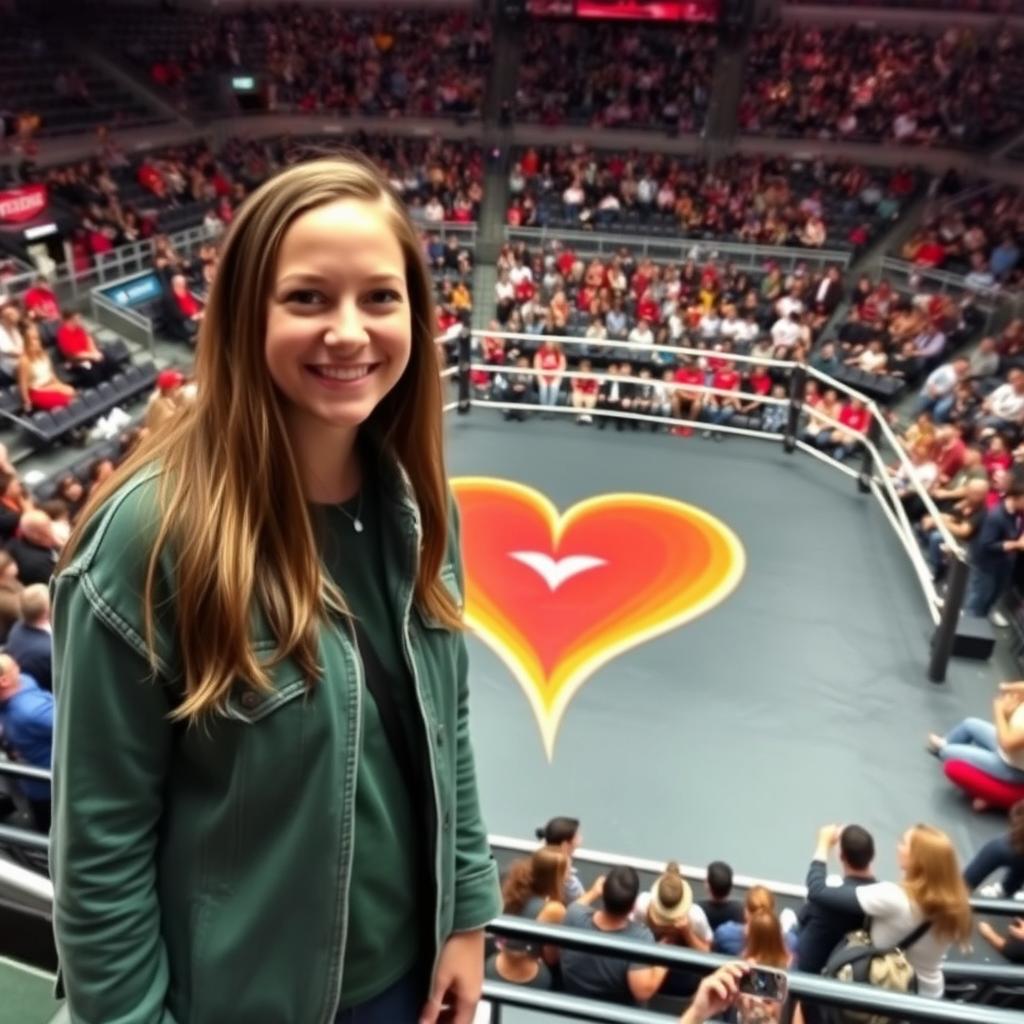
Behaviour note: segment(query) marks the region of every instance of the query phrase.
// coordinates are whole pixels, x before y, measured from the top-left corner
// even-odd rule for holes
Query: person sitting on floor
[[[1006,834],[992,838],[975,855],[964,870],[964,879],[969,889],[977,889],[979,896],[989,899],[999,899],[1008,898],[1024,892],[1024,799],[1014,804],[1009,811],[1009,830]],[[983,886],[980,884],[995,871],[1000,869],[1006,869],[1001,879]]]

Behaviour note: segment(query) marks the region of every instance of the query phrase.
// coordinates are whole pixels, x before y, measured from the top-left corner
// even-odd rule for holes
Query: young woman
[[[785,941],[778,916],[772,910],[761,909],[751,915],[746,926],[746,942],[742,955],[743,960],[754,966],[785,970],[789,967],[792,958]],[[738,1024],[771,1024],[781,1019],[783,1003],[768,1000],[752,995],[744,994],[739,997],[737,1019]]]
[[[75,396],[75,389],[70,385],[58,379],[54,371],[52,363],[41,342],[38,326],[29,320],[23,329],[24,349],[18,363],[17,378],[25,414],[37,410],[51,410],[66,407]]]
[[[916,973],[919,994],[940,999],[944,991],[942,962],[952,944],[966,944],[971,935],[972,921],[967,888],[963,880],[953,845],[944,833],[928,825],[916,825],[904,834],[897,847],[898,860],[903,876],[900,883],[880,882],[843,890],[850,914],[863,913],[869,917],[871,938],[874,945],[887,948],[904,943],[925,923],[929,926],[905,951]],[[827,863],[830,850],[838,844],[841,828],[835,825],[821,830],[813,860]],[[811,885],[807,897],[813,902],[820,897],[820,891]],[[830,906],[835,907],[837,889],[830,891]],[[819,885],[826,886],[823,873]]]
[[[540,405],[550,407],[557,406],[563,375],[567,365],[565,356],[557,342],[546,341],[541,344],[534,357],[533,364],[535,370],[546,371],[537,377]]]
[[[500,894],[478,803],[467,715],[467,658],[462,632],[458,524],[443,472],[440,371],[433,336],[432,286],[411,221],[377,171],[355,156],[294,165],[248,197],[231,226],[199,335],[196,400],[162,430],[149,436],[91,498],[65,550],[54,585],[55,688],[63,709],[56,728],[55,828],[51,842],[56,936],[71,1016],[85,1020],[269,1021],[302,1023],[436,1021],[445,1004],[468,1020],[481,990],[485,923],[500,910]]]
[[[547,846],[559,849],[568,859],[568,868],[563,887],[563,902],[567,905],[584,896],[585,888],[572,863],[572,857],[581,844],[580,823],[578,819],[560,816],[550,819],[545,825],[535,830],[535,836]]]
[[[543,923],[562,924],[567,910],[563,894],[569,867],[568,857],[559,848],[545,846],[536,851],[531,857],[519,859],[511,865],[502,889],[503,912]],[[548,964],[553,966],[558,960],[558,947],[544,947],[543,955]]]

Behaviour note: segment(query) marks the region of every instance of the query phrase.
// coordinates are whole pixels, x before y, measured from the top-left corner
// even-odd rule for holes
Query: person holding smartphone
[[[399,200],[370,162],[354,155],[294,165],[266,183],[243,203],[229,231],[198,338],[196,400],[139,446],[90,499],[62,555],[54,584],[55,819],[51,845],[55,935],[70,1021],[317,1024],[471,1021],[482,987],[485,924],[501,911],[498,877],[480,813],[470,739],[458,518],[444,474],[440,383],[430,279],[415,229]]]

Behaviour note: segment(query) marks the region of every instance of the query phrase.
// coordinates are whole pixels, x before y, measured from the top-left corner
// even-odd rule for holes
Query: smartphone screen
[[[752,966],[749,972],[741,978],[739,989],[741,993],[752,995],[771,1000],[781,1002],[785,1000],[788,990],[788,980],[785,972],[777,969]]]

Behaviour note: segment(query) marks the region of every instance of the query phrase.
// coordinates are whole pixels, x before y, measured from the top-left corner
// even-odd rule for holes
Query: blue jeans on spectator
[[[976,718],[967,718],[952,729],[945,737],[945,744],[939,752],[943,761],[963,761],[998,780],[1013,784],[1024,784],[1024,772],[1007,763],[999,752],[995,724]]]
[[[715,425],[720,425],[727,424],[733,417],[736,411],[734,407],[730,406],[711,407],[706,406],[703,412],[709,422]]]
[[[1003,891],[1009,897],[1024,887],[1024,854],[1015,850],[1011,844],[1008,834],[993,839],[986,843],[971,860],[964,870],[964,879],[969,889],[975,889],[994,872],[1002,868],[1007,868],[1001,880]]]
[[[557,406],[560,389],[560,380],[547,381],[542,378],[538,378],[539,405],[548,406]]]
[[[924,412],[929,412],[935,422],[943,423],[947,421],[955,401],[955,396],[952,394],[936,396],[935,397],[922,393],[915,406],[915,414],[919,415]]]
[[[971,566],[965,608],[967,614],[979,617],[988,617],[1009,581],[1012,571],[1012,561],[1005,566],[985,567]]]
[[[335,1019],[335,1024],[410,1024],[418,1021],[426,999],[426,989],[420,978],[420,972],[412,971],[376,997],[358,1005],[339,1012]]]
[[[933,529],[927,533],[925,538],[928,564],[932,571],[934,578],[938,579],[943,573],[945,569],[945,561],[941,547],[944,542],[941,532],[937,529]]]

